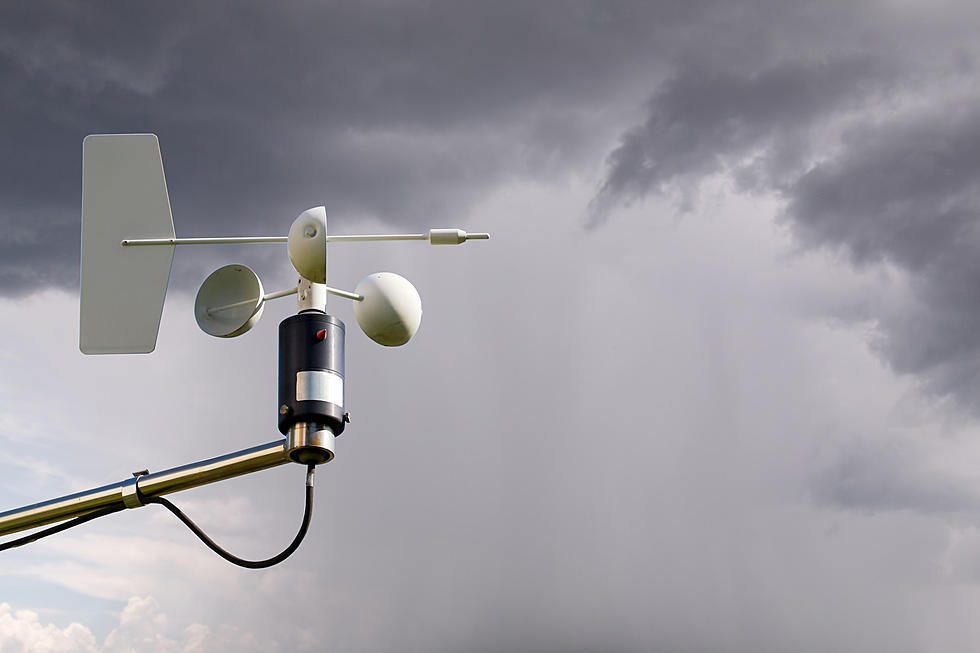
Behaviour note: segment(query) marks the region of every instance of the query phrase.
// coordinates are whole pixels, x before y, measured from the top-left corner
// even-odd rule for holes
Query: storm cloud
[[[274,5],[215,2],[179,11],[109,2],[84,5],[68,3],[12,3],[0,10],[0,143],[0,259],[18,258],[17,269],[0,274],[0,292],[17,294],[52,283],[69,287],[76,283],[81,139],[89,133],[155,132],[160,138],[178,236],[283,233],[298,212],[323,202],[334,216],[418,227],[463,220],[472,201],[513,179],[568,174],[609,132],[610,99],[632,92],[627,81],[673,39],[672,30],[697,12],[698,2],[664,11],[630,3],[390,3],[295,3],[287,13]],[[52,223],[61,226],[64,238],[48,238]]]
[[[651,192],[663,194],[679,187],[683,194],[682,208],[689,208],[701,178],[728,171],[747,182],[758,170],[767,187],[777,186],[806,160],[805,155],[812,150],[810,130],[812,124],[860,103],[871,93],[883,91],[890,77],[888,65],[864,55],[813,61],[790,61],[768,69],[743,75],[708,69],[684,70],[661,84],[648,104],[649,117],[643,125],[633,128],[622,137],[622,144],[609,155],[607,174],[591,208],[593,226],[607,218],[611,203],[636,201]]]
[[[888,264],[903,273],[915,299],[887,307],[870,298],[861,311],[843,317],[877,324],[872,346],[899,373],[915,375],[932,394],[955,397],[968,411],[978,412],[980,345],[980,243],[976,231],[980,214],[980,115],[976,110],[976,54],[969,38],[935,42],[926,28],[919,37],[906,39],[910,19],[946,24],[951,17],[896,13],[885,21],[894,31],[868,34],[863,40],[829,39],[832,46],[803,58],[778,61],[767,67],[739,70],[739,62],[678,71],[658,85],[647,105],[647,120],[623,133],[620,145],[609,153],[606,174],[591,205],[590,225],[602,225],[621,204],[638,202],[651,193],[673,197],[680,209],[689,210],[704,179],[724,174],[741,193],[773,196],[784,202],[783,222],[802,248],[827,248],[857,268]],[[952,11],[970,24],[977,17]]]
[[[881,333],[875,344],[896,371],[921,375],[935,392],[956,395],[976,411],[980,377],[980,237],[980,111],[954,106],[908,119],[903,118],[880,125],[866,125],[849,133],[848,146],[840,155],[807,171],[790,187],[786,216],[801,242],[838,248],[857,266],[888,262],[905,271],[915,299],[903,308],[876,315]]]

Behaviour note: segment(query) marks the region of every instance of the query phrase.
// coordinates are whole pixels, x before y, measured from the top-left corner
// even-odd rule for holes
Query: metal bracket
[[[125,481],[121,485],[120,492],[124,505],[128,508],[137,508],[145,505],[141,499],[138,485],[140,476],[148,475],[149,471],[145,469],[133,473],[133,478]]]

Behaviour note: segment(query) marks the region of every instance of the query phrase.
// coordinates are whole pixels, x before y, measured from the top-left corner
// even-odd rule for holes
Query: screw
[[[351,421],[350,414],[349,412],[344,414],[344,422],[349,424]]]
[[[290,413],[290,409],[288,405],[283,404],[279,409],[279,414],[283,416],[287,415]]]

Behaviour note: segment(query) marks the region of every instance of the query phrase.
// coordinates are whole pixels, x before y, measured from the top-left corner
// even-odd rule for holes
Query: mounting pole
[[[154,473],[134,473],[135,478],[0,513],[0,536],[45,525],[84,515],[102,508],[119,507],[135,508],[144,505],[136,492],[146,497],[156,497],[289,463],[284,439],[232,453]]]

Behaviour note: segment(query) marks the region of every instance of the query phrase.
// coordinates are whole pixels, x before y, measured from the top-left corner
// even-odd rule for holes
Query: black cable
[[[199,539],[213,551],[226,560],[239,566],[252,569],[266,568],[275,565],[289,557],[300,545],[309,527],[312,518],[313,500],[313,479],[316,465],[308,465],[306,484],[306,500],[304,516],[298,533],[288,547],[276,556],[265,560],[255,561],[246,560],[233,555],[221,547],[208,536],[188,517],[178,508],[168,500],[162,497],[147,497],[139,495],[140,500],[144,503],[156,503],[162,505],[169,510],[189,528]]]
[[[52,535],[87,522],[100,517],[120,511],[125,509],[125,506],[109,506],[70,520],[27,536],[0,544],[0,551],[2,551],[28,544],[47,536]]]
[[[299,546],[308,530],[312,518],[313,500],[313,484],[315,465],[310,464],[308,468],[306,480],[306,496],[304,516],[298,533],[288,547],[276,556],[265,560],[255,561],[246,560],[233,555],[218,545],[209,537],[188,517],[178,508],[168,500],[162,497],[147,497],[139,493],[137,485],[137,495],[143,504],[156,503],[164,506],[182,521],[203,542],[216,553],[231,563],[247,568],[257,569],[270,567],[288,558]],[[47,536],[52,535],[103,516],[124,510],[125,506],[106,507],[23,537],[0,544],[0,551],[25,545]]]

